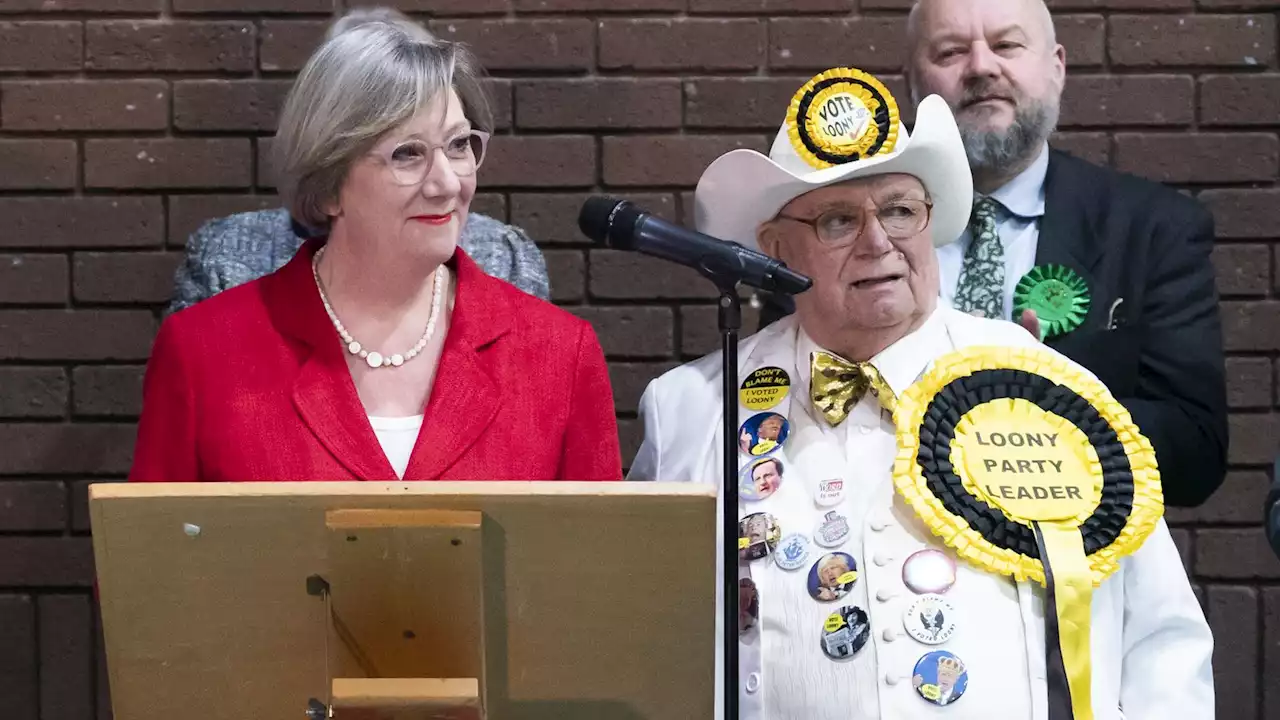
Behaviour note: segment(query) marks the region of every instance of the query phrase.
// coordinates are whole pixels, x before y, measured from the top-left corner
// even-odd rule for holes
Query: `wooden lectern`
[[[682,483],[316,483],[97,484],[90,488],[91,516],[113,709],[116,720],[245,720],[383,720],[663,720],[711,718],[714,708],[716,488]]]

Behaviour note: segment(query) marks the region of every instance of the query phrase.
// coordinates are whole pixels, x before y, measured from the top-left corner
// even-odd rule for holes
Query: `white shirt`
[[[404,417],[381,417],[369,415],[369,420],[382,448],[398,477],[402,479],[423,423],[424,415],[419,415]]]
[[[1004,250],[1005,266],[1003,319],[1011,320],[1014,290],[1022,277],[1034,267],[1039,235],[1039,224],[1045,210],[1045,181],[1049,157],[1048,147],[1046,143],[1034,162],[1025,170],[989,196],[999,203],[997,211],[997,228]],[[967,228],[958,240],[936,249],[940,269],[941,298],[949,307],[954,307],[954,299],[963,264],[964,256],[972,241],[972,234]],[[975,202],[982,196],[975,194]]]
[[[1014,584],[1006,579],[982,577],[963,567],[960,592],[953,596],[964,636],[935,648],[921,644],[904,635],[903,614],[916,596],[899,589],[903,557],[895,557],[883,548],[924,544],[921,537],[885,542],[897,529],[883,510],[894,503],[890,479],[897,449],[893,418],[869,392],[834,429],[808,401],[812,352],[822,349],[801,329],[796,328],[795,376],[788,418],[791,425],[785,456],[789,464],[777,492],[761,503],[745,503],[744,513],[767,511],[777,518],[784,534],[800,531],[811,537],[826,512],[834,509],[849,520],[850,534],[835,549],[813,544],[805,568],[788,572],[765,560],[751,564],[751,576],[760,594],[760,630],[766,663],[761,674],[766,719],[872,720],[903,717],[927,717],[938,711],[957,718],[971,716],[964,710],[932,707],[919,698],[910,683],[915,660],[931,650],[953,650],[962,658],[974,656],[970,643],[991,640],[1022,648],[1021,623]],[[902,394],[924,372],[932,360],[952,349],[941,314],[937,311],[917,330],[871,359],[895,393]],[[852,658],[835,661],[825,655],[819,643],[824,620],[835,610],[853,604],[868,613],[872,637]],[[810,597],[805,579],[811,565],[828,552],[844,552],[854,557],[859,577],[846,596],[830,603]],[[1012,653],[1000,677],[1010,718],[1030,718],[1030,685],[1024,656]],[[844,501],[832,508],[815,508],[813,491],[818,481],[837,476],[845,480]],[[964,618],[965,608],[975,603],[1007,607],[1006,622],[987,620],[981,629],[975,612]],[[881,588],[869,595],[872,585]]]

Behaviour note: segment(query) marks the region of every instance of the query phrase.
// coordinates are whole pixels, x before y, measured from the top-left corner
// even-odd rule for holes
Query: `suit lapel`
[[[1084,281],[1094,297],[1083,323],[1083,328],[1094,328],[1104,324],[1109,309],[1099,303],[1097,267],[1107,248],[1097,226],[1097,209],[1103,201],[1094,195],[1098,187],[1081,173],[1080,160],[1053,150],[1046,177],[1046,211],[1041,223],[1036,256],[1036,265],[1057,264],[1073,269]],[[1048,346],[1064,351],[1072,345],[1079,330],[1047,341]]]
[[[1072,159],[1052,150],[1045,180],[1045,213],[1041,222],[1035,262],[1039,265],[1054,263],[1070,267],[1089,280],[1093,270],[1102,253],[1103,248],[1095,230],[1088,221],[1092,217],[1086,199],[1091,189],[1076,174]]]
[[[371,427],[350,375],[340,343],[327,317],[312,276],[311,261],[324,239],[316,238],[307,241],[287,264],[263,285],[263,292],[269,295],[267,305],[272,309],[273,321],[281,332],[292,339],[298,348],[300,367],[293,383],[292,396],[295,407],[304,423],[339,464],[358,479],[374,481],[394,481],[396,476]]]
[[[406,470],[406,477],[417,479],[438,479],[475,442],[494,419],[499,408],[500,395],[496,384],[484,370],[477,350],[451,338],[446,340],[426,410],[423,424]]]
[[[501,404],[501,389],[495,378],[504,376],[497,365],[502,358],[495,346],[501,336],[510,331],[512,311],[505,289],[497,286],[498,281],[488,277],[463,251],[458,250],[453,264],[457,277],[454,306],[450,320],[449,334],[446,338],[425,413],[424,421],[406,470],[406,477],[417,479],[439,479],[481,436],[496,417]]]
[[[295,406],[307,426],[338,462],[359,479],[369,481],[395,481],[397,477],[379,443],[357,394],[348,369],[340,352],[332,354],[317,350],[303,366],[294,384],[293,398]]]

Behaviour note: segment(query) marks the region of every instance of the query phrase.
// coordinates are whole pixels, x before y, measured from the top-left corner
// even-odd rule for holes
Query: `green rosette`
[[[1015,320],[1026,310],[1034,310],[1041,326],[1042,340],[1060,336],[1080,326],[1087,314],[1091,301],[1090,291],[1084,280],[1070,268],[1061,265],[1052,264],[1035,267],[1020,279],[1013,296],[1013,316]]]

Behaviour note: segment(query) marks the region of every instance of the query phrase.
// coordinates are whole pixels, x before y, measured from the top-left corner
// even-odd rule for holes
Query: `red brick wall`
[[[77,720],[108,715],[89,592],[92,561],[85,506],[86,482],[119,478],[129,465],[141,374],[185,236],[210,216],[273,205],[271,179],[262,162],[281,95],[323,30],[330,0],[0,0],[0,712],[6,720]],[[587,249],[574,224],[582,197],[602,189],[627,195],[672,218],[683,219],[698,172],[715,156],[734,146],[766,148],[790,93],[813,72],[841,62],[894,75],[907,0],[789,0],[400,0],[405,9],[429,14],[441,35],[471,41],[494,75],[501,132],[483,176],[479,209],[523,226],[545,247],[556,299],[593,321],[611,357],[627,459],[639,440],[633,409],[646,380],[668,366],[716,348],[714,311],[706,285],[692,275],[629,255]],[[1280,347],[1280,187],[1276,187],[1280,96],[1274,0],[1060,0],[1052,3],[1070,67],[1060,144],[1092,159],[1186,188],[1212,207],[1219,224],[1217,263],[1228,347],[1233,471],[1220,493],[1199,511],[1169,513],[1218,637],[1217,674],[1220,717],[1242,720],[1280,717],[1280,564],[1268,553],[1258,526],[1266,470],[1280,438],[1276,357]]]

